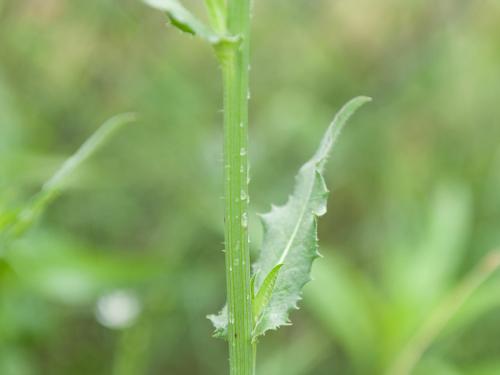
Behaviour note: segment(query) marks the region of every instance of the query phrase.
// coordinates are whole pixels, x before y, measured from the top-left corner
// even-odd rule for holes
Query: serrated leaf
[[[49,204],[61,192],[68,177],[71,174],[95,152],[113,134],[124,125],[135,120],[135,114],[127,113],[115,116],[107,121],[93,134],[80,147],[74,154],[65,161],[61,167],[42,187],[40,191],[31,201],[14,219],[8,234],[10,236],[17,237],[26,231],[36,220]]]
[[[183,6],[181,2],[177,0],[143,0],[146,4],[154,8],[162,11],[166,13],[174,26],[180,30],[187,33],[198,36],[212,44],[216,44],[222,41],[224,38],[213,31]]]
[[[273,268],[265,278],[256,296],[253,296],[253,305],[252,303],[254,321],[257,322],[259,321],[263,312],[267,306],[270,301],[276,282],[279,272],[283,265],[284,264],[278,264]],[[254,288],[255,287],[255,274],[252,278],[253,282],[251,283],[251,287]],[[254,289],[252,290],[252,294],[254,293]]]
[[[326,160],[333,145],[347,121],[356,110],[371,99],[366,97],[359,97],[352,100],[341,109],[326,132],[315,155],[300,170],[296,178],[295,190],[285,205],[280,207],[273,206],[271,212],[261,215],[264,231],[264,238],[260,257],[253,267],[256,274],[255,286],[259,288],[264,285],[266,276],[279,264],[283,264],[277,278],[271,298],[261,317],[254,328],[254,338],[262,335],[268,330],[277,328],[282,325],[290,324],[288,316],[290,310],[298,308],[297,304],[301,297],[302,288],[310,279],[310,273],[313,260],[319,257],[317,235],[317,218],[325,214],[328,191],[322,174]]]
[[[327,130],[315,155],[300,170],[296,178],[296,184],[295,191],[284,206],[280,207],[273,206],[272,212],[261,215],[265,233],[260,258],[254,265],[254,274],[251,281],[252,291],[256,288],[267,292],[272,289],[271,298],[266,302],[260,317],[257,321],[253,331],[254,339],[263,334],[270,329],[275,329],[282,325],[289,325],[288,314],[291,309],[297,308],[297,303],[300,299],[303,286],[310,280],[310,273],[313,260],[319,256],[317,240],[317,218],[326,213],[326,199],[328,192],[322,174],[323,168],[332,147],[347,121],[356,110],[371,99],[367,97],[357,97],[349,102],[340,110]],[[216,329],[214,336],[219,337],[226,337],[228,324],[227,305],[219,314],[209,316]],[[279,266],[276,278],[271,273]],[[272,280],[272,287],[262,287]]]

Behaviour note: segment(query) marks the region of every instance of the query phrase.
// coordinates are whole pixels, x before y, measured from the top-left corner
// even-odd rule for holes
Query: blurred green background
[[[473,283],[493,269],[475,266],[500,243],[500,2],[496,0],[273,0],[254,3],[250,146],[252,211],[250,221],[253,252],[258,250],[261,233],[256,213],[267,211],[271,202],[284,204],[297,168],[309,157],[336,110],[351,97],[361,94],[372,96],[375,101],[357,114],[343,135],[328,166],[327,177],[331,192],[328,215],[320,220],[320,244],[324,258],[314,265],[314,282],[308,285],[300,311],[292,313],[293,326],[267,335],[259,346],[259,375],[402,374],[397,367],[413,356],[419,361],[412,373],[426,375],[500,375],[500,277],[494,273],[477,288]],[[38,224],[0,259],[0,375],[63,375],[224,374],[227,370],[226,343],[211,337],[212,328],[205,316],[218,310],[225,300],[223,243],[221,74],[208,46],[165,25],[165,17],[134,0],[0,0],[0,217],[14,214],[73,151],[106,119],[116,113],[135,111],[141,120],[125,128],[70,180],[67,191],[50,207]],[[199,15],[204,17],[202,0],[185,2]],[[458,310],[452,307],[468,290],[474,292]],[[443,327],[433,325],[444,309]]]

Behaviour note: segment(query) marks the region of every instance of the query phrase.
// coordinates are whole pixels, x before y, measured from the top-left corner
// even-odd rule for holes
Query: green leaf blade
[[[253,299],[253,313],[254,321],[258,322],[264,310],[267,306],[271,299],[279,272],[283,265],[284,264],[279,264],[274,267],[264,280],[257,294]],[[253,277],[252,288],[254,287],[255,276]],[[254,291],[252,289],[252,294]]]
[[[142,0],[149,6],[158,10],[165,12],[171,21],[173,26],[184,32],[197,36],[207,41],[212,44],[217,44],[222,41],[222,37],[213,31],[183,6],[181,2],[177,0]]]
[[[66,160],[63,164],[47,182],[42,187],[39,193],[33,197],[31,201],[15,218],[10,229],[10,236],[17,237],[23,234],[37,219],[42,214],[45,209],[61,192],[68,177],[101,147],[111,136],[125,125],[136,120],[136,115],[132,113],[124,113],[113,117],[108,120],[84,142],[76,152]]]
[[[275,282],[273,294],[254,330],[254,337],[262,336],[266,331],[276,329],[280,326],[290,324],[288,317],[290,310],[297,309],[301,296],[301,291],[305,284],[311,280],[310,274],[313,261],[320,256],[317,237],[317,219],[326,213],[326,207],[328,192],[322,173],[327,158],[335,142],[347,121],[356,110],[372,99],[365,97],[359,97],[352,100],[343,107],[327,130],[316,153],[300,170],[296,178],[295,190],[285,205],[280,207],[273,206],[271,211],[261,216],[264,232],[264,239],[260,257],[254,265],[254,271],[257,275],[255,282],[256,287],[260,288],[264,284],[266,276],[270,273],[277,264],[283,264]]]

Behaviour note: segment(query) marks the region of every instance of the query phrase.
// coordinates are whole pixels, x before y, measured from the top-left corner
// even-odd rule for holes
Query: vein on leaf
[[[306,199],[298,219],[291,236],[279,260],[277,264],[284,264],[284,261],[290,251],[292,245],[294,241],[306,212],[309,201],[312,194],[314,183],[314,175],[313,177],[313,181],[311,185],[310,184],[310,189],[308,193],[308,198]],[[313,174],[315,171],[314,169]]]

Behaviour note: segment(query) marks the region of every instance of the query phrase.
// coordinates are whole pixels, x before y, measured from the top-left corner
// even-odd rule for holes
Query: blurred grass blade
[[[16,220],[17,215],[13,212],[7,211],[5,211],[0,208],[0,233],[2,233],[6,227],[7,229],[11,224],[15,222]]]
[[[143,0],[146,4],[167,14],[173,26],[184,32],[200,37],[212,44],[218,44],[222,39],[222,37],[213,31],[184,7],[180,1],[176,0]]]
[[[389,375],[410,375],[425,352],[436,338],[443,330],[451,319],[457,314],[462,307],[483,283],[495,272],[500,268],[500,251],[492,251],[476,268],[472,270],[468,276],[443,300],[431,314],[414,336],[402,350],[401,353],[392,365],[387,373]]]
[[[12,226],[10,234],[15,237],[19,236],[27,230],[36,220],[54,198],[60,193],[67,178],[118,130],[124,125],[133,121],[137,118],[133,113],[126,113],[115,116],[108,120],[78,149],[76,153],[66,160],[58,171],[43,185],[41,190],[19,214]]]
[[[258,363],[257,374],[262,375],[279,375],[283,374],[290,375],[309,375],[318,373],[318,364],[328,360],[332,355],[332,347],[325,336],[320,331],[312,329],[306,329],[301,332],[300,336],[294,336],[294,340],[289,340],[286,344],[278,345],[274,345]],[[333,369],[329,369],[329,374],[340,374]]]
[[[464,305],[450,323],[447,328],[445,333],[461,330],[463,330],[468,326],[479,322],[482,317],[489,312],[500,308],[500,274],[497,273],[494,277],[490,278]]]
[[[12,250],[5,255],[9,265],[15,272],[20,281],[31,290],[53,301],[67,305],[83,305],[94,302],[97,297],[111,290],[126,288],[133,285],[146,285],[157,278],[163,275],[164,269],[157,257],[141,257],[131,254],[119,254],[104,248],[94,248],[74,237],[50,229],[35,233],[12,244]]]
[[[332,339],[341,345],[348,356],[357,374],[364,374],[375,373],[374,364],[381,348],[377,346],[380,339],[378,327],[381,323],[377,314],[380,301],[372,288],[371,281],[362,272],[357,270],[349,261],[336,252],[331,251],[326,258],[316,264],[312,272],[314,280],[306,289],[305,294],[306,306],[311,313],[321,324]]]
[[[500,367],[500,361],[499,357],[494,359],[481,361],[472,365],[468,365],[462,370],[460,375],[498,375]]]
[[[437,356],[428,358],[427,358],[419,363],[412,375],[465,375],[462,369],[458,370],[456,365]]]
[[[451,285],[464,256],[468,237],[471,231],[472,211],[472,202],[470,190],[460,184],[448,182],[440,184],[434,195],[431,210],[428,233],[426,239],[421,246],[409,272],[413,272],[415,287],[416,299],[421,303],[427,299],[432,303],[447,291]]]

